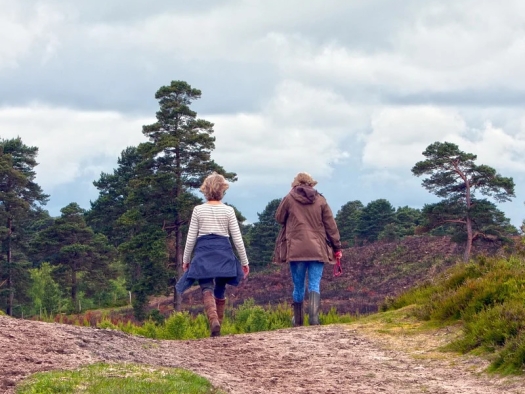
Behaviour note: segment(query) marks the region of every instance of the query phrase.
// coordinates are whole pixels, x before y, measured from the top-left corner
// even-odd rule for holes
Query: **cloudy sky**
[[[478,163],[490,165],[516,181],[516,199],[499,206],[517,227],[525,217],[525,2],[518,0],[408,0],[398,1],[376,0],[196,0],[192,1],[158,0],[77,0],[0,0],[0,138],[21,137],[24,143],[39,147],[37,181],[52,198],[47,207],[52,215],[74,200],[87,209],[98,194],[92,183],[102,171],[112,172],[122,149],[144,142],[141,125],[153,123],[158,104],[153,96],[159,87],[181,79],[202,91],[202,98],[193,105],[200,117],[215,123],[216,147],[213,158],[230,171],[238,172],[239,181],[230,187],[226,200],[235,205],[252,222],[271,199],[284,196],[296,171],[307,171],[319,180],[318,188],[327,198],[335,213],[347,201],[360,200],[364,203],[386,197],[394,206],[420,207],[437,199],[421,187],[421,179],[413,176],[410,171],[428,145],[436,141],[454,141],[461,149],[478,155]]]

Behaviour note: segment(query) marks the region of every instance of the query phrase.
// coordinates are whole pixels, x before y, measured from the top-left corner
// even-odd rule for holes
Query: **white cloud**
[[[410,106],[408,107],[390,107],[380,110],[372,118],[372,132],[365,137],[365,145],[363,151],[363,164],[368,168],[393,170],[410,168],[419,160],[423,160],[421,154],[428,145],[436,141],[448,141],[457,144],[461,150],[476,154],[478,158],[478,163],[490,165],[502,172],[506,170],[525,172],[525,165],[522,158],[525,154],[525,133],[494,127],[490,121],[486,121],[482,129],[478,129],[470,126],[457,110],[427,106]]]
[[[458,144],[463,151],[473,153],[478,156],[478,164],[484,164],[492,166],[499,172],[506,176],[505,171],[509,171],[525,173],[525,162],[522,160],[525,155],[525,136],[521,134],[514,135],[507,132],[501,128],[494,127],[490,122],[486,122],[483,129],[475,131],[473,139],[462,139]]]
[[[406,107],[388,107],[378,110],[371,119],[372,131],[365,139],[365,145],[363,151],[363,163],[366,167],[375,168],[410,168],[417,161],[424,158],[420,155],[428,145],[436,141],[445,141],[456,142],[467,131],[467,126],[464,121],[455,110],[441,108],[429,106],[410,106]]]
[[[293,174],[299,171],[306,171],[319,178],[329,178],[333,170],[333,166],[349,157],[349,151],[341,142],[348,137],[354,135],[367,125],[367,108],[356,108],[345,102],[344,98],[329,91],[316,89],[288,80],[280,85],[273,99],[260,113],[250,114],[222,115],[207,117],[214,121],[217,138],[215,156],[220,164],[240,175],[243,183],[257,183],[288,182]]]
[[[35,146],[39,148],[37,160],[40,164],[36,168],[37,176],[36,180],[45,190],[73,181],[77,178],[86,174],[93,175],[93,179],[98,179],[101,170],[112,171],[116,166],[116,159],[127,146],[135,146],[146,140],[141,131],[142,125],[152,123],[155,119],[144,119],[127,117],[114,112],[95,112],[79,111],[62,108],[54,108],[35,104],[28,107],[8,108],[0,108],[0,130],[2,130],[1,138],[14,138],[19,136],[26,145]],[[113,158],[113,167],[107,168],[102,167],[102,158]]]
[[[294,36],[284,34],[274,41],[282,48],[286,48],[286,55],[281,57],[281,66],[286,75],[293,75],[297,78],[315,80],[334,86],[344,86],[349,89],[362,91],[359,98],[370,99],[391,95],[401,96],[425,92],[476,91],[484,89],[525,89],[523,74],[525,67],[525,28],[522,22],[525,17],[524,2],[509,1],[504,8],[498,3],[487,1],[463,1],[459,2],[441,2],[414,9],[414,15],[399,25],[396,30],[390,31],[390,45],[377,50],[347,45],[341,36],[317,45],[312,45],[313,40],[297,40]]]
[[[0,41],[0,69],[7,67],[16,67],[21,59],[31,53],[37,53],[43,63],[52,56],[59,45],[59,41],[53,30],[61,21],[63,17],[59,12],[43,4],[36,5],[35,7],[25,7],[19,1],[13,0],[0,0],[0,8],[2,11],[0,14],[0,36],[3,38]]]
[[[293,26],[300,28],[302,25],[311,23],[332,14],[332,7],[343,6],[344,0],[328,0],[324,2],[307,2],[296,0],[284,2],[275,0],[245,2],[230,1],[218,3],[199,13],[191,12],[170,11],[147,15],[143,18],[132,23],[117,23],[106,21],[91,25],[87,31],[88,37],[103,46],[115,44],[168,53],[180,57],[202,58],[219,57],[239,60],[244,59],[267,59],[267,36],[288,30]]]

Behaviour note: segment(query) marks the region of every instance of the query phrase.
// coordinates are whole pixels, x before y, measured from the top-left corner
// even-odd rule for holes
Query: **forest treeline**
[[[136,318],[144,319],[148,296],[173,293],[175,309],[180,308],[181,299],[173,290],[173,285],[182,272],[182,256],[187,227],[194,206],[203,202],[196,191],[206,176],[215,171],[235,183],[237,175],[226,170],[211,158],[215,145],[212,123],[198,118],[190,104],[201,97],[201,92],[183,81],[174,81],[162,87],[154,94],[159,104],[155,123],[143,126],[142,131],[146,141],[137,146],[125,147],[113,172],[103,173],[93,183],[100,193],[87,211],[74,202],[62,208],[60,216],[52,217],[44,208],[49,197],[35,181],[38,148],[25,145],[21,138],[0,139],[0,309],[13,316],[27,316],[73,312],[93,308],[122,305],[132,302]],[[501,202],[514,198],[514,183],[512,178],[503,177],[490,167],[476,164],[476,155],[459,151],[456,145],[446,142],[434,142],[423,153],[425,160],[417,162],[412,170],[414,176],[426,176],[422,186],[442,199],[437,203],[427,204],[421,209],[394,206],[385,198],[366,203],[351,200],[334,212],[344,246],[349,247],[384,241],[393,241],[416,234],[448,235],[465,245],[465,259],[468,260],[473,242],[477,239],[503,243],[518,231],[492,201],[482,196]],[[259,213],[257,222],[249,224],[234,206],[242,230],[251,264],[254,269],[267,267],[272,261],[272,253],[279,226],[273,217],[281,199],[274,199]]]

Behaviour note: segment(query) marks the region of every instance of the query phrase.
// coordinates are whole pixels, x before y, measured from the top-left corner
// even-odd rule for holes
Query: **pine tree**
[[[170,85],[161,87],[156,93],[155,98],[159,101],[160,109],[156,114],[157,122],[143,127],[143,134],[148,137],[150,142],[141,144],[139,150],[145,158],[142,164],[145,168],[150,170],[150,176],[142,178],[132,186],[135,190],[139,188],[147,188],[153,192],[155,200],[160,197],[159,192],[163,192],[169,201],[157,207],[163,218],[163,228],[167,234],[167,245],[171,246],[168,250],[168,266],[174,269],[178,278],[182,273],[183,231],[190,219],[193,207],[200,201],[192,196],[191,191],[199,187],[206,176],[215,171],[223,175],[231,181],[236,181],[236,174],[227,172],[211,159],[211,153],[215,148],[215,139],[213,135],[213,123],[197,118],[196,112],[190,109],[191,103],[201,97],[201,91],[193,88],[184,81],[172,81]],[[175,310],[180,309],[180,299],[175,291]]]
[[[98,189],[99,195],[97,199],[91,203],[91,208],[86,214],[86,222],[95,232],[105,234],[112,245],[116,247],[127,240],[129,235],[128,230],[119,225],[118,220],[128,209],[129,182],[138,176],[137,167],[143,160],[136,147],[127,147],[118,159],[118,167],[111,173],[101,173],[100,179],[93,182],[94,186]]]
[[[61,216],[55,220],[53,224],[39,232],[31,244],[40,257],[40,261],[46,261],[57,267],[55,271],[58,282],[65,288],[69,289],[73,309],[80,309],[77,296],[80,286],[91,295],[109,286],[109,280],[115,278],[116,274],[111,265],[116,256],[116,250],[108,242],[106,237],[101,234],[95,234],[91,228],[86,224],[84,216],[85,212],[77,203],[72,203],[61,209]]]
[[[473,241],[477,235],[474,231],[474,217],[494,215],[493,207],[484,200],[478,200],[474,197],[476,192],[486,196],[490,196],[499,202],[510,201],[514,194],[514,182],[512,178],[504,177],[497,173],[494,168],[484,165],[475,165],[476,155],[461,151],[457,145],[449,142],[435,142],[427,147],[423,154],[427,159],[416,163],[411,172],[416,176],[429,175],[421,182],[424,188],[444,199],[439,203],[428,207],[424,210],[427,218],[427,225],[436,227],[446,224],[454,224],[462,226],[466,234],[464,260],[469,261]]]
[[[379,235],[383,230],[387,224],[394,223],[395,219],[394,215],[395,209],[387,199],[377,199],[367,204],[361,211],[357,231],[360,239],[369,242],[374,242],[378,240]]]
[[[278,207],[282,200],[280,197],[269,202],[261,213],[257,213],[259,221],[253,224],[248,233],[249,243],[248,252],[251,263],[255,266],[264,266],[271,263],[276,239],[280,229],[280,225],[275,219],[275,215]]]
[[[360,201],[356,200],[354,201],[350,201],[343,205],[336,215],[335,218],[341,237],[341,241],[345,243],[349,246],[355,246],[357,242],[359,219],[364,206]]]
[[[43,193],[39,185],[34,181],[36,174],[34,169],[37,165],[36,158],[39,148],[26,146],[20,138],[0,140],[0,235],[2,246],[0,261],[0,283],[5,281],[6,285],[4,293],[7,293],[6,309],[9,316],[13,314],[16,284],[17,279],[24,277],[28,278],[28,263],[21,251],[26,240],[21,235],[24,221],[29,216],[31,211],[36,209],[47,202],[48,196]]]

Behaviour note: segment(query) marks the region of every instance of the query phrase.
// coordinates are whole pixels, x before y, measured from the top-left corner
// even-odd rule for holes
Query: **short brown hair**
[[[221,201],[226,191],[229,187],[229,185],[225,178],[220,174],[214,172],[206,177],[203,183],[200,188],[200,190],[208,201]]]
[[[311,187],[315,186],[318,182],[313,179],[311,175],[305,172],[299,172],[295,177],[292,183],[292,187],[303,185],[311,186]]]

